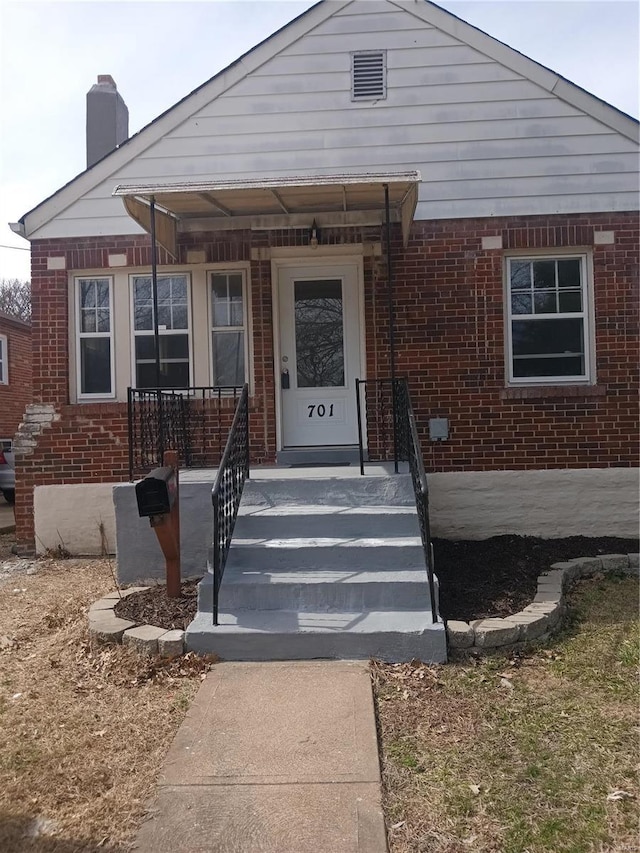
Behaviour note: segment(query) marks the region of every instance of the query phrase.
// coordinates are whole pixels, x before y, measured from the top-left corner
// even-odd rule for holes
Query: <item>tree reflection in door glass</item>
[[[297,365],[297,387],[331,387],[344,386],[344,347],[342,283],[340,279],[331,280],[297,281],[294,284],[296,359]]]

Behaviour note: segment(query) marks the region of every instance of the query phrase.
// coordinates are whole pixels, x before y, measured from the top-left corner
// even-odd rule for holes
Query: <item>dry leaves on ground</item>
[[[580,583],[570,594],[573,618],[550,646],[512,654],[460,660],[441,667],[428,667],[418,662],[393,666],[374,662],[372,670],[381,743],[385,811],[391,853],[567,853],[592,850],[637,851],[638,786],[638,655],[640,648],[637,578],[598,578]]]
[[[141,658],[124,646],[92,648],[87,639],[87,606],[113,588],[112,569],[107,560],[43,560],[36,575],[14,575],[0,583],[0,729],[0,850],[70,853],[74,851],[124,851],[135,834],[169,744],[211,662],[192,655],[170,661],[157,658]]]

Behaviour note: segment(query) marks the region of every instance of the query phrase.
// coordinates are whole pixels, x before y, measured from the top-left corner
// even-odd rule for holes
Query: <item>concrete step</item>
[[[372,657],[394,662],[415,659],[436,663],[446,661],[446,636],[442,622],[433,625],[430,612],[425,610],[399,611],[367,611],[305,612],[289,611],[240,611],[220,614],[220,624],[213,627],[211,613],[199,613],[186,632],[187,649],[202,653],[215,653],[225,660],[364,659]]]
[[[296,571],[304,569],[340,569],[366,566],[370,568],[417,568],[424,561],[421,539],[417,537],[400,537],[388,538],[294,537],[283,539],[244,539],[233,536],[226,567],[279,569],[288,568]]]
[[[323,610],[393,610],[422,608],[430,609],[430,602],[425,568],[405,570],[371,569],[371,567],[347,570],[328,569],[324,570],[301,570],[293,572],[288,569],[241,569],[227,566],[220,591],[220,608],[233,613],[238,609],[271,611],[278,610],[318,611]],[[213,590],[213,576],[208,572],[198,586],[198,610],[212,612]]]
[[[244,501],[240,508],[234,532],[234,538],[259,538],[324,537],[329,530],[333,536],[359,538],[387,536],[420,536],[415,506],[386,507],[382,506],[359,506],[351,507],[327,505],[297,504],[279,505],[275,507],[264,507],[245,506]]]
[[[287,476],[279,479],[253,477],[245,483],[242,500],[243,507],[273,507],[285,505],[324,505],[344,507],[371,506],[415,506],[415,499],[410,474],[401,474],[393,476],[349,476],[314,478],[309,477],[304,473],[298,473],[298,469],[286,469]]]

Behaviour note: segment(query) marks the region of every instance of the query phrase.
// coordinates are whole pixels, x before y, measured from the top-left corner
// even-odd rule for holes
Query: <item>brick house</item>
[[[0,311],[0,437],[13,439],[26,407],[31,401],[32,372],[31,365],[31,327],[29,323],[7,313]]]
[[[0,311],[0,450],[11,450],[13,443],[13,438],[21,421],[26,407],[32,400],[32,371],[31,328],[30,324],[18,318]]]
[[[77,520],[98,501],[109,516],[108,485],[129,479],[127,388],[156,385],[179,388],[250,384],[252,464],[347,457],[358,444],[355,378],[368,380],[364,434],[370,458],[385,454],[382,407],[372,380],[407,376],[431,482],[435,534],[476,536],[509,531],[555,536],[573,533],[634,535],[637,482],[638,122],[552,72],[429,2],[320,2],[127,140],[126,108],[110,77],[101,77],[88,102],[88,169],[11,226],[32,243],[34,406],[25,414],[24,452],[18,460],[17,527],[22,548],[33,548],[39,512],[65,512]],[[158,330],[153,331],[151,220],[157,243]],[[222,399],[223,425],[233,409]]]

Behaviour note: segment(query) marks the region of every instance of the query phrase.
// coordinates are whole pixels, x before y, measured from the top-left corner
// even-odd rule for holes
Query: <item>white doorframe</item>
[[[272,312],[273,332],[274,374],[275,409],[276,415],[276,451],[283,450],[283,432],[281,394],[281,364],[279,284],[281,270],[288,267],[298,268],[307,266],[314,269],[325,266],[354,266],[356,271],[360,346],[360,379],[366,379],[366,340],[364,298],[364,272],[362,255],[344,255],[344,247],[335,247],[343,250],[332,254],[316,254],[315,250],[301,251],[294,256],[272,257],[271,264]],[[366,449],[366,415],[363,407],[362,415],[363,421],[363,438]]]

